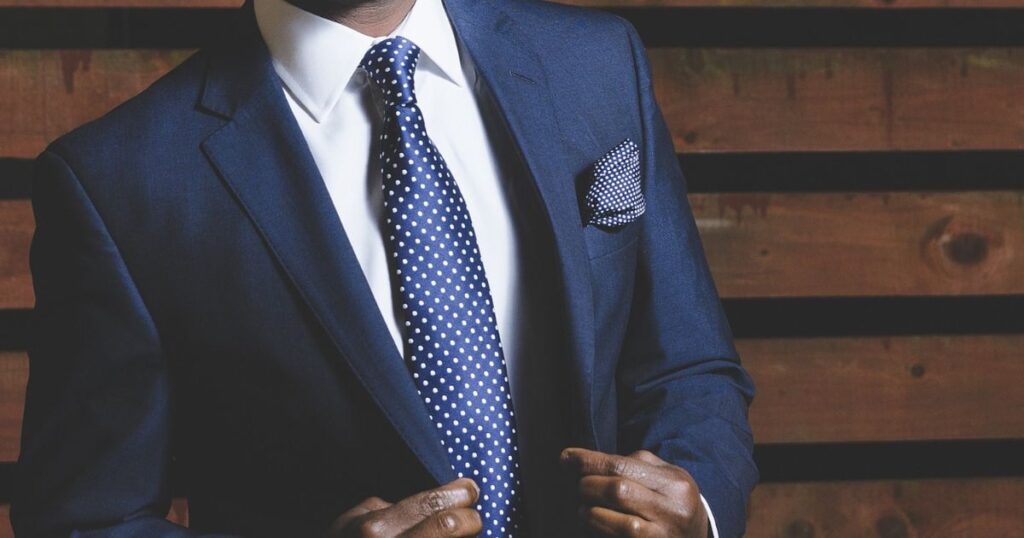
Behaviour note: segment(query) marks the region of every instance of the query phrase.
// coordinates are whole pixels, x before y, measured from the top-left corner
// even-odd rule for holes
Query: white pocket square
[[[582,209],[585,224],[608,228],[618,228],[638,218],[645,210],[645,200],[641,188],[640,159],[639,148],[632,140],[626,138],[594,163],[590,170],[590,183],[584,188]]]

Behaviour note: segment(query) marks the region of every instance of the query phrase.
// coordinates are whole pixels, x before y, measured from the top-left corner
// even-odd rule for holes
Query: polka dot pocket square
[[[645,201],[641,187],[640,161],[639,148],[632,140],[626,138],[594,163],[589,171],[589,184],[583,186],[582,214],[586,225],[593,225],[604,228],[619,228],[638,218],[645,210]]]

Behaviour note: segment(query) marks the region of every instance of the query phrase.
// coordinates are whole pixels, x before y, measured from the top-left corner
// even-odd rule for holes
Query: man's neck
[[[285,0],[293,5],[317,15],[337,22],[366,35],[376,37],[388,35],[400,24],[407,14],[416,0]]]

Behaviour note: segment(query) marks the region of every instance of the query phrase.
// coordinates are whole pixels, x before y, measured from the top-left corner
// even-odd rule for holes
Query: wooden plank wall
[[[572,0],[577,4],[612,10],[632,20],[648,43],[657,93],[678,149],[707,254],[745,361],[760,388],[751,416],[763,479],[751,502],[750,537],[1024,536],[1024,264],[1024,48],[1024,0]],[[0,482],[7,480],[16,457],[27,369],[22,328],[34,301],[26,257],[34,225],[28,201],[30,159],[53,138],[135,94],[187,56],[212,23],[238,4],[237,0],[0,0],[0,350],[0,463]],[[152,22],[155,13],[185,26],[158,38],[130,30]],[[0,483],[0,537],[10,536],[5,503],[11,484]],[[186,523],[187,505],[179,499],[168,517]],[[42,37],[12,30],[25,23],[40,24]]]

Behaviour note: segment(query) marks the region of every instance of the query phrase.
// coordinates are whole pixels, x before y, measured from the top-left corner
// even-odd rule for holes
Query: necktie
[[[369,48],[360,64],[383,96],[385,113],[384,126],[379,139],[387,251],[395,285],[395,298],[403,316],[404,354],[417,387],[457,476],[474,478],[481,491],[477,504],[486,537],[514,537],[520,520],[516,428],[506,370],[492,302],[471,219],[458,186],[428,134],[416,100],[413,80],[420,49],[412,42],[400,36],[384,40]]]

